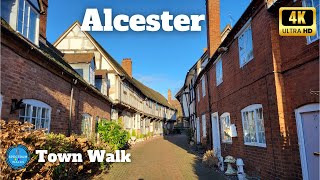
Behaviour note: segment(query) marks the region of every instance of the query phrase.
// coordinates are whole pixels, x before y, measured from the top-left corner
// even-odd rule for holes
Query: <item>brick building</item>
[[[279,14],[279,8],[285,6],[309,6],[316,7],[319,13],[319,2],[311,0],[301,1],[268,1],[258,0],[252,1],[243,14],[222,42],[216,34],[215,28],[220,27],[219,20],[219,0],[207,0],[208,47],[210,59],[208,63],[196,78],[194,89],[197,95],[196,114],[200,124],[201,142],[209,149],[214,149],[220,159],[228,155],[243,159],[245,166],[245,172],[252,177],[259,177],[263,179],[319,179],[319,132],[318,128],[319,122],[319,33],[312,37],[285,37],[279,36],[278,24]],[[319,31],[319,18],[317,26]]]
[[[94,135],[96,120],[102,119],[110,119],[111,105],[111,100],[106,96],[101,93],[94,87],[76,73],[70,65],[64,59],[62,53],[52,46],[46,39],[46,28],[48,0],[34,1],[21,0],[21,1],[10,0],[1,3],[2,18],[1,22],[1,119],[6,120],[19,120],[22,122],[27,121],[33,123],[36,129],[45,128],[50,132],[69,134],[73,133],[82,134],[89,136]]]

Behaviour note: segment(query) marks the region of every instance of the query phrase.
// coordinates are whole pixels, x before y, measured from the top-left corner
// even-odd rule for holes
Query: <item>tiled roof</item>
[[[175,109],[175,107],[174,107],[168,103],[167,99],[162,95],[158,92],[146,86],[142,83],[134,78],[132,78],[130,77],[133,82],[133,83],[137,88],[141,90],[143,94],[144,94],[149,98],[161,104],[170,108]]]
[[[94,53],[66,53],[65,55],[64,53],[64,58],[67,62],[71,64],[74,63],[89,63],[93,60],[94,56]]]

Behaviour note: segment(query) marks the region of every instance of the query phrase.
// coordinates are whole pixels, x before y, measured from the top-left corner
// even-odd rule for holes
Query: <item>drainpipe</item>
[[[196,84],[192,85],[193,87],[194,93],[196,98],[195,99],[195,103],[194,108],[195,106],[194,112],[195,116],[194,125],[196,126],[195,130],[196,132],[194,133],[195,137],[194,136],[195,140],[195,143],[198,144],[197,139],[197,128],[200,128],[198,127],[197,126],[197,106],[198,102],[197,99],[198,95],[197,94],[197,90],[194,88],[198,87],[194,85],[197,85]],[[200,119],[199,120],[200,122]]]
[[[77,84],[77,80],[75,79],[73,79],[71,85],[71,90],[70,101],[70,105],[69,110],[70,108],[69,115],[68,130],[68,136],[72,135],[71,134],[72,122],[71,124],[72,120],[72,110],[73,100],[74,90],[73,85]]]
[[[213,141],[212,143],[213,138],[212,133],[212,123],[211,119],[212,119],[211,115],[212,111],[211,102],[211,96],[209,83],[210,69],[206,72],[208,72],[206,78],[207,83],[207,87],[208,93],[207,92],[208,96],[209,110],[209,119],[210,117],[209,121],[210,127],[209,129],[211,129],[211,133],[210,138],[211,136],[210,146],[213,147]]]

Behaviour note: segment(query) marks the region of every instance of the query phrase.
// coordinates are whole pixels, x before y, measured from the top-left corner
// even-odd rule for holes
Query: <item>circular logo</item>
[[[16,146],[11,146],[6,152],[6,161],[9,166],[14,169],[17,170],[24,168],[26,166],[30,159],[30,154],[26,146],[22,145],[18,145]]]

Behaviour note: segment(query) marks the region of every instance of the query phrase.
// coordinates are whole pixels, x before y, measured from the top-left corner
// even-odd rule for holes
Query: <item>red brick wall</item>
[[[211,129],[208,129],[211,127],[210,122],[209,101],[208,97],[209,97],[207,89],[208,86],[206,74],[202,77],[205,79],[205,88],[206,94],[203,98],[202,93],[202,81],[200,80],[198,84],[194,85],[198,88],[199,88],[199,94],[200,99],[199,103],[198,100],[197,89],[196,92],[196,109],[197,117],[199,117],[200,123],[200,140],[202,144],[206,146],[207,144],[207,148],[210,148],[211,138]],[[207,134],[204,138],[203,134],[203,131],[202,126],[203,128],[202,121],[202,115],[205,114],[206,114],[206,119],[207,121],[206,126],[206,130]]]
[[[52,67],[44,67],[37,64],[33,61],[24,58],[18,55],[4,44],[2,44],[1,51],[1,94],[3,95],[4,99],[2,110],[2,119],[7,120],[16,120],[20,117],[17,110],[14,114],[10,114],[11,99],[35,99],[46,103],[52,107],[50,131],[56,133],[62,133],[66,134],[68,130],[69,110],[71,86],[70,82],[47,69],[55,69]],[[95,119],[96,115],[97,117],[110,119],[110,104],[96,96],[94,96],[82,87],[79,85],[75,87],[74,94],[72,131],[76,133],[80,133],[81,123],[80,113],[88,113]],[[27,54],[29,52],[18,50],[17,52]],[[34,59],[36,57],[30,57],[30,59]]]

